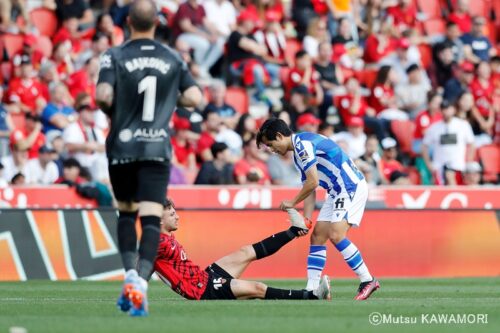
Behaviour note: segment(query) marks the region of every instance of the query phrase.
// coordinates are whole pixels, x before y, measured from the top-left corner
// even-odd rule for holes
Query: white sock
[[[318,288],[323,270],[325,266],[326,260],[326,246],[322,245],[311,245],[307,261],[307,273],[308,279],[306,289],[309,290],[314,290]]]
[[[356,246],[352,243],[346,238],[334,246],[342,255],[345,261],[358,276],[361,282],[366,282],[374,280],[362,258],[361,254]]]

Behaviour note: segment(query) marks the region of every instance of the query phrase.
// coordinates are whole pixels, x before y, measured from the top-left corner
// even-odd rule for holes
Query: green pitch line
[[[207,301],[203,302],[185,301],[159,282],[153,282],[150,287],[150,316],[146,318],[130,318],[116,309],[114,305],[121,287],[119,282],[53,282],[39,281],[19,283],[0,283],[0,332],[8,332],[10,327],[17,326],[26,328],[29,333],[40,332],[87,332],[91,333],[108,332],[187,332],[191,333],[206,332],[274,332],[283,333],[298,332],[302,333],[345,332],[353,333],[370,332],[410,332],[463,333],[500,332],[500,278],[473,278],[467,279],[381,279],[381,288],[366,302],[353,301],[358,283],[354,280],[332,280],[333,301]],[[432,314],[444,321],[444,315],[455,315],[455,321],[466,318],[456,316],[467,314],[469,322],[473,319],[470,315],[487,314],[487,324],[477,323],[459,323],[439,324],[433,322]],[[283,288],[301,288],[306,284],[302,281],[291,280],[287,281],[269,281],[270,285]],[[386,322],[374,327],[368,320],[371,313],[373,321],[378,319],[374,311],[385,317]],[[414,317],[417,323],[395,323],[395,321],[411,321]]]

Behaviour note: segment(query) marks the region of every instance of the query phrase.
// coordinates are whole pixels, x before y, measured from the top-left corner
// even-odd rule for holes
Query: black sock
[[[312,291],[302,290],[290,290],[268,287],[265,295],[265,299],[280,299],[301,300],[318,299],[313,293]]]
[[[140,242],[139,252],[138,271],[139,276],[148,281],[150,277],[153,270],[154,261],[157,253],[158,245],[160,234],[160,217],[156,216],[141,216],[142,236]]]
[[[120,211],[119,213],[117,229],[118,241],[118,245],[122,260],[125,271],[135,268],[136,264],[137,250],[137,237],[136,233],[135,224],[137,216],[137,212],[126,212]]]
[[[256,253],[256,258],[261,259],[271,255],[278,251],[280,248],[292,240],[297,237],[298,233],[301,229],[296,227],[292,227],[287,230],[273,235],[259,242],[252,245]]]

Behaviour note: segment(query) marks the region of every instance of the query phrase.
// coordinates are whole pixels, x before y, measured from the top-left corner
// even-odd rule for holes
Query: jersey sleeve
[[[108,83],[112,86],[114,86],[116,81],[115,60],[111,51],[110,49],[100,56],[100,70],[99,74],[98,83]]]
[[[308,141],[303,141],[299,139],[296,142],[294,146],[294,152],[297,157],[298,163],[304,174],[312,167],[317,164],[317,160],[312,143]]]
[[[188,66],[186,62],[182,61],[181,66],[180,78],[179,89],[181,93],[193,86],[196,86],[196,83],[189,70]]]

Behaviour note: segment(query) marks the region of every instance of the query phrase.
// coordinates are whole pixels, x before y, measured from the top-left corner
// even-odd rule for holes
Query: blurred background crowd
[[[179,52],[205,93],[205,103],[194,110],[177,109],[169,129],[174,151],[170,184],[268,184],[296,186],[299,179],[291,156],[276,156],[256,147],[254,134],[264,119],[273,116],[285,120],[295,132],[308,131],[323,134],[338,143],[356,163],[371,185],[473,185],[498,183],[500,138],[500,31],[500,1],[485,0],[156,0],[159,16],[156,38]],[[105,204],[111,200],[104,145],[109,123],[107,117],[95,106],[94,95],[101,54],[109,48],[126,42],[129,33],[126,22],[129,0],[1,0],[0,5],[0,186],[67,184]]]

